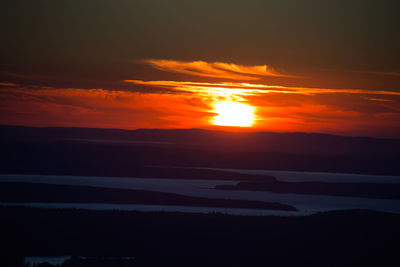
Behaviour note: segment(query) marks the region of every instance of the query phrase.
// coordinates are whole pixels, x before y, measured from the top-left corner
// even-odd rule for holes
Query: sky
[[[205,0],[201,1],[165,0],[82,0],[78,1],[4,0],[0,4],[0,28],[2,36],[0,44],[0,124],[10,125],[118,128],[126,129],[149,128],[195,128],[252,131],[314,132],[347,135],[400,138],[400,37],[398,33],[400,2],[396,0],[373,1],[369,0],[310,0],[306,1],[290,0]]]

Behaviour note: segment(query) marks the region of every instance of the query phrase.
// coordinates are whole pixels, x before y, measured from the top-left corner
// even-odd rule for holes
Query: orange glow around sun
[[[215,103],[215,112],[219,114],[214,117],[213,124],[221,126],[230,126],[249,127],[253,125],[255,119],[254,116],[254,107],[241,103],[229,101],[223,101]]]
[[[269,81],[260,78],[268,76],[290,77],[284,74],[276,73],[267,65],[246,66],[228,63],[195,61],[187,63],[178,61],[156,61],[152,60],[147,63],[162,71],[202,77],[192,81],[186,76],[179,80],[140,80],[136,79],[119,81],[120,86],[127,89],[85,88],[67,88],[26,84],[22,82],[0,82],[0,124],[46,127],[50,126],[130,129],[147,128],[158,128],[167,129],[186,128],[212,129],[232,131],[250,131],[319,132],[343,135],[363,135],[396,138],[400,137],[400,91],[379,88],[347,88],[301,86],[292,81],[288,84],[275,84],[273,80]],[[47,83],[44,78],[32,76],[32,80],[37,79],[42,83]],[[248,81],[258,79],[254,84]],[[211,77],[210,82],[203,77]]]

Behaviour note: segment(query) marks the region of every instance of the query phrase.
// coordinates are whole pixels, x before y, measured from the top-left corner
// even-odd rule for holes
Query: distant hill
[[[93,141],[97,140],[102,141],[116,141],[122,143],[136,142],[140,143],[167,144],[181,145],[196,147],[209,150],[223,150],[247,152],[281,152],[297,154],[351,155],[394,156],[400,155],[400,139],[383,139],[367,137],[351,136],[340,136],[316,133],[306,133],[248,132],[230,132],[199,129],[142,129],[134,130],[87,128],[39,127],[7,126],[0,126],[0,138],[10,140],[38,140],[51,141],[60,140]]]
[[[44,128],[9,126],[0,126],[0,144],[2,148],[0,152],[0,173],[36,173],[84,175],[131,176],[137,173],[137,169],[150,166],[179,167],[206,167],[283,170],[316,171],[396,175],[400,175],[400,139],[383,139],[364,137],[337,136],[324,134],[256,132],[252,133],[215,131],[196,129],[174,130],[147,129],[131,130],[80,128]]]

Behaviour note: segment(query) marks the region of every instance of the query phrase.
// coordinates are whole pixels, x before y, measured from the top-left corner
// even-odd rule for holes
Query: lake
[[[334,196],[317,195],[295,194],[285,194],[266,192],[218,190],[212,189],[217,185],[236,185],[239,181],[215,180],[195,180],[173,179],[141,178],[101,177],[79,176],[37,175],[6,175],[0,175],[0,182],[22,182],[52,184],[86,186],[125,189],[146,190],[160,192],[165,192],[197,197],[248,200],[254,200],[268,202],[277,202],[294,206],[299,210],[298,215],[303,215],[327,211],[338,210],[361,209],[395,213],[400,213],[400,200],[376,199]],[[253,215],[262,215],[260,210],[255,211],[244,209],[233,209],[198,207],[174,206],[140,205],[110,204],[100,204],[72,203],[68,204],[60,203],[40,203],[36,205],[60,205],[57,207],[68,207],[64,205],[79,205],[75,208],[108,209],[122,209],[156,211],[162,209],[166,211],[195,212],[219,212],[232,214]],[[287,216],[289,212],[274,211],[265,211],[264,215],[280,215]],[[320,177],[323,179],[330,179],[338,175],[345,179],[341,174],[329,174],[329,178],[322,178],[322,173],[314,173],[313,179]],[[300,177],[307,177],[308,173],[295,172]],[[367,176],[378,181],[380,176],[373,177]],[[262,171],[270,174],[277,171]],[[284,172],[280,175],[287,175],[288,172]],[[354,177],[350,173],[347,177]],[[291,216],[294,212],[290,212]]]
[[[393,184],[400,184],[400,176],[369,175],[361,174],[332,173],[324,172],[311,172],[289,171],[267,170],[255,170],[239,169],[217,168],[202,168],[200,169],[217,170],[235,172],[244,174],[265,175],[270,175],[276,177],[278,181],[291,182],[320,182],[343,183],[370,183]]]

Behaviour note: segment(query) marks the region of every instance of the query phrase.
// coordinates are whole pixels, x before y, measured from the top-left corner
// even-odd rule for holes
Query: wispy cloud
[[[354,71],[354,72],[370,74],[374,75],[383,76],[389,76],[400,77],[400,72],[398,71]]]
[[[374,91],[350,89],[333,89],[274,86],[259,84],[225,82],[219,83],[127,80],[131,84],[143,86],[145,90],[136,91],[68,88],[56,88],[48,86],[34,86],[0,87],[0,124],[14,124],[44,126],[69,126],[92,127],[131,128],[210,128],[216,115],[215,103],[229,99],[255,107],[256,122],[253,128],[259,130],[296,131],[310,131],[339,133],[376,134],[385,136],[389,129],[399,128],[400,112],[398,106],[399,93],[387,91]],[[152,87],[146,94],[147,86]],[[393,101],[380,102],[384,99]]]
[[[207,126],[209,118],[212,114],[210,104],[199,97],[190,95],[155,93],[145,94],[138,92],[96,89],[62,88],[37,86],[33,87],[0,88],[0,124],[15,124],[41,126],[66,126],[120,128],[130,129],[135,128],[179,128],[202,127]]]
[[[247,87],[246,84],[238,83],[216,83],[194,82],[165,81],[153,81],[131,80],[125,80],[125,82],[140,85],[165,88],[176,92],[181,94],[184,93],[190,93],[200,97],[212,99],[219,99],[244,100],[243,97],[253,95],[259,95],[267,92],[266,91],[251,87]]]
[[[0,82],[0,86],[3,87],[14,87],[19,86],[17,84],[13,83],[4,82]]]
[[[198,93],[203,94],[216,93],[220,92],[221,94],[242,96],[249,95],[258,95],[271,93],[292,94],[310,95],[325,94],[352,94],[375,95],[400,96],[400,92],[393,91],[377,90],[351,89],[314,88],[299,87],[268,85],[262,84],[240,83],[225,82],[219,83],[193,82],[169,81],[153,81],[131,80],[125,80],[125,82],[140,85],[152,86],[166,88],[186,92]]]
[[[281,77],[292,77],[292,76],[279,73],[269,66],[265,65],[246,66],[231,63],[217,62],[193,61],[189,62],[181,61],[158,59],[147,59],[142,62],[162,71],[181,73],[196,76],[202,76],[216,78],[221,78],[237,80],[257,80],[264,76]]]
[[[364,97],[365,100],[373,101],[382,102],[390,102],[393,100],[389,99],[374,98],[370,98]]]

